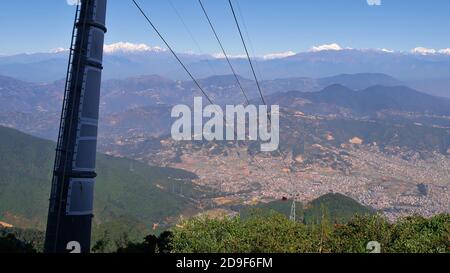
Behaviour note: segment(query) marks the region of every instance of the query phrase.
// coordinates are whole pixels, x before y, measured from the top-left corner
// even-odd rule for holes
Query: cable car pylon
[[[104,43],[107,0],[80,0],[77,5],[68,65],[61,118],[56,153],[48,214],[46,234],[44,249],[45,253],[86,253],[90,251],[94,190],[98,122],[99,118],[99,105]]]

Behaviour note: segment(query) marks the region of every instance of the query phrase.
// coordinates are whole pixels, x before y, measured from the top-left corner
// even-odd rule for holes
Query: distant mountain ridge
[[[194,96],[202,96],[197,86],[191,81],[177,81],[154,74],[122,79],[103,80],[101,96],[101,105],[102,113],[115,113],[141,107],[164,105],[172,105],[181,103],[191,104]],[[46,84],[39,84],[26,82],[10,77],[0,76],[0,113],[11,112],[31,113],[36,112],[60,112],[64,88],[64,81],[62,80]],[[292,90],[307,92],[314,92],[319,91],[331,84],[341,84],[355,90],[367,88],[373,85],[384,85],[388,86],[401,84],[401,82],[387,75],[381,74],[362,73],[352,75],[344,74],[326,78],[315,79],[311,78],[291,78],[261,81],[261,86],[265,95]],[[245,101],[234,75],[219,75],[197,80],[203,88],[218,104],[239,104]],[[255,82],[242,76],[238,76],[248,98],[260,98]]]
[[[279,103],[285,107],[292,107],[292,103],[299,99],[303,99],[303,105],[309,103],[334,105],[348,109],[360,115],[373,115],[382,110],[389,110],[403,112],[443,115],[450,115],[450,99],[434,97],[404,86],[384,86],[378,85],[370,87],[360,91],[355,91],[339,84],[334,84],[318,92],[310,93],[292,91],[282,94],[276,94],[268,99],[273,103]]]
[[[448,99],[429,96],[407,87],[398,86],[403,83],[388,75],[377,73],[363,73],[359,74],[342,74],[326,78],[291,78],[261,81],[262,92],[271,103],[312,114],[329,115],[339,114],[345,116],[352,113],[357,116],[374,115],[385,109],[390,110],[426,113],[442,115],[448,114]],[[194,96],[201,96],[201,93],[192,81],[176,81],[157,75],[147,75],[124,79],[107,80],[103,82],[101,96],[101,111],[100,134],[106,136],[112,133],[125,132],[150,136],[161,136],[170,133],[170,108],[178,103],[192,105]],[[38,84],[25,82],[8,77],[0,77],[0,125],[15,128],[31,134],[49,139],[56,139],[63,93],[64,81],[59,81],[49,84]],[[198,80],[215,103],[228,104],[241,104],[245,102],[243,95],[236,82],[234,75],[221,75]],[[261,104],[260,97],[254,81],[239,76],[240,81],[252,103]],[[446,120],[441,120],[434,124],[447,124]],[[285,93],[289,90],[295,91]]]
[[[404,83],[397,79],[391,76],[385,74],[379,73],[359,73],[357,74],[342,74],[331,77],[322,78],[318,80],[321,86],[326,87],[335,84],[339,84],[347,87],[354,90],[360,90],[365,89],[369,87],[378,85],[387,86],[395,86],[404,85]]]
[[[440,97],[445,97],[450,98],[450,77],[445,77],[441,78],[434,78],[422,80],[417,80],[409,82],[408,81],[408,85],[417,90],[428,93],[428,94]]]
[[[418,80],[447,77],[450,73],[450,54],[433,54],[425,55],[375,50],[343,49],[341,50],[329,50],[302,52],[294,55],[290,54],[280,58],[254,58],[263,77],[268,80],[279,78],[306,77],[318,78],[327,77],[342,73],[352,74],[364,72],[388,74],[403,80]],[[104,67],[104,79],[125,78],[151,74],[158,74],[173,79],[188,79],[188,77],[170,53],[164,50],[142,50],[140,51],[122,51],[105,54]],[[13,56],[0,56],[0,74],[17,78],[22,80],[36,82],[49,82],[63,78],[66,70],[68,56],[66,51],[51,53],[25,54]],[[194,75],[198,78],[204,78],[214,75],[230,74],[230,70],[225,60],[208,55],[203,55],[179,53],[180,58],[184,61]],[[252,76],[246,59],[232,58],[232,62],[239,74],[248,78]]]
[[[60,99],[62,102],[63,90],[64,86],[62,81],[57,81],[50,84],[39,84],[22,81],[14,78],[0,75],[0,112],[14,112],[14,111],[26,113],[27,112],[52,111],[62,108],[59,103]]]

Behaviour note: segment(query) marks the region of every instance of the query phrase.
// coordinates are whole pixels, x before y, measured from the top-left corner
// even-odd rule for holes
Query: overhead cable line
[[[212,99],[211,99],[200,85],[199,83],[188,69],[169,44],[162,35],[157,28],[143,10],[139,4],[136,0],[132,0],[132,1],[146,20],[168,48],[176,59],[193,81],[203,94],[208,100],[211,105],[215,105]],[[236,128],[234,128],[234,134],[237,135]],[[273,176],[269,178],[275,183]],[[261,169],[263,167],[257,161],[257,163],[259,165]],[[240,155],[238,151],[237,154],[240,159]],[[224,119],[225,124],[226,122],[225,117],[223,117]]]
[[[214,34],[216,39],[219,44],[231,70],[244,96],[247,105],[250,105],[250,102],[235,70],[232,64],[216,31],[208,14],[201,0],[198,0],[199,3],[211,28]],[[265,169],[256,159],[255,161],[260,169]],[[272,176],[268,178],[271,179],[274,184],[276,182],[275,181]],[[240,153],[238,152],[239,157]],[[235,133],[236,135],[236,130]]]
[[[184,63],[175,52],[158,29],[153,23],[137,2],[136,0],[131,0],[141,13],[149,24],[157,34],[167,47],[182,67],[192,80],[202,93],[213,106],[214,104],[212,100],[204,90],[196,79],[189,70]]]
[[[254,77],[263,104],[267,106],[267,104],[263,93],[257,76],[250,55],[244,38],[241,29],[239,22],[237,18],[235,10],[231,0],[228,0],[234,19],[237,28],[243,45]],[[287,158],[283,151],[279,147],[278,152],[283,159],[282,161],[286,168],[287,167],[290,171],[290,168],[286,162],[285,163],[285,158]],[[294,185],[292,177],[292,175],[289,171],[288,178],[292,186]],[[268,114],[268,118],[271,123],[271,118],[269,112]],[[295,203],[295,198],[294,201]]]
[[[251,37],[249,33],[245,18],[242,11],[239,1],[236,1],[237,10],[242,22],[243,28],[247,37],[247,38],[249,45],[250,50],[253,55],[255,55],[255,52]],[[263,79],[263,78],[259,65],[258,61],[255,57],[254,62],[256,69],[256,71],[259,77],[260,81],[264,80]]]
[[[237,74],[231,62],[217,33],[207,12],[201,0],[198,0],[199,3],[208,22],[212,30],[217,41],[220,46],[226,60],[230,68],[243,95],[248,106],[250,103],[247,95],[246,94]]]
[[[186,31],[197,48],[202,55],[206,55],[202,49],[202,48],[187,24],[183,18],[181,14],[174,4],[172,0],[168,0],[169,3],[171,7],[172,8],[179,19],[180,21],[183,25]],[[217,73],[212,64],[210,60],[206,58],[205,60],[207,63],[209,67],[214,73],[214,74],[218,74]]]
[[[264,105],[267,105],[266,101],[262,92],[262,91],[257,75],[256,75],[252,60],[251,60],[249,52],[239,24],[233,5],[231,1],[232,0],[228,0],[237,28],[247,56],[254,78],[255,79],[259,94]]]

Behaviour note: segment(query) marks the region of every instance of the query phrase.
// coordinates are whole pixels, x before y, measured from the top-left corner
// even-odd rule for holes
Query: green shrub
[[[418,216],[413,216],[402,219],[395,224],[392,231],[392,242],[389,248],[390,252],[411,253],[445,253],[450,251],[450,214],[441,214],[428,219]]]
[[[337,253],[367,253],[371,251],[367,249],[368,242],[375,241],[381,245],[381,252],[388,253],[415,253],[450,252],[450,214],[439,215],[428,219],[417,216],[409,217],[392,224],[379,215],[356,216],[346,224],[332,224],[323,217],[321,223],[311,225],[290,221],[286,216],[275,213],[255,215],[245,218],[238,217],[219,219],[210,219],[203,217],[186,220],[174,229],[171,239],[172,252],[180,253],[318,253],[332,252]]]

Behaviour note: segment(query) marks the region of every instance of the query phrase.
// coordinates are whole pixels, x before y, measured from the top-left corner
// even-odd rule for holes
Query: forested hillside
[[[193,209],[187,198],[183,198],[174,194],[170,190],[174,184],[184,183],[185,192],[196,194],[189,179],[196,178],[194,174],[180,170],[165,168],[151,167],[131,160],[115,158],[99,154],[97,162],[97,170],[98,176],[95,189],[95,214],[94,223],[98,225],[107,223],[119,217],[126,217],[142,223],[148,230],[155,224],[166,225],[169,217],[175,217],[187,210]],[[12,129],[0,127],[0,220],[17,227],[30,228],[41,230],[45,228],[55,144],[49,141],[36,138]]]
[[[321,223],[323,218],[334,223],[345,223],[347,222],[357,215],[362,216],[372,215],[376,212],[371,208],[367,207],[359,203],[355,200],[349,197],[339,194],[330,193],[320,197],[304,205],[300,202],[296,202],[295,210],[296,218],[297,220],[307,224],[316,224]],[[255,214],[262,214],[266,215],[274,212],[282,214],[288,217],[291,215],[292,201],[288,200],[280,200],[267,203],[262,203],[257,205],[244,208],[241,212],[241,216],[244,218],[248,218]]]

